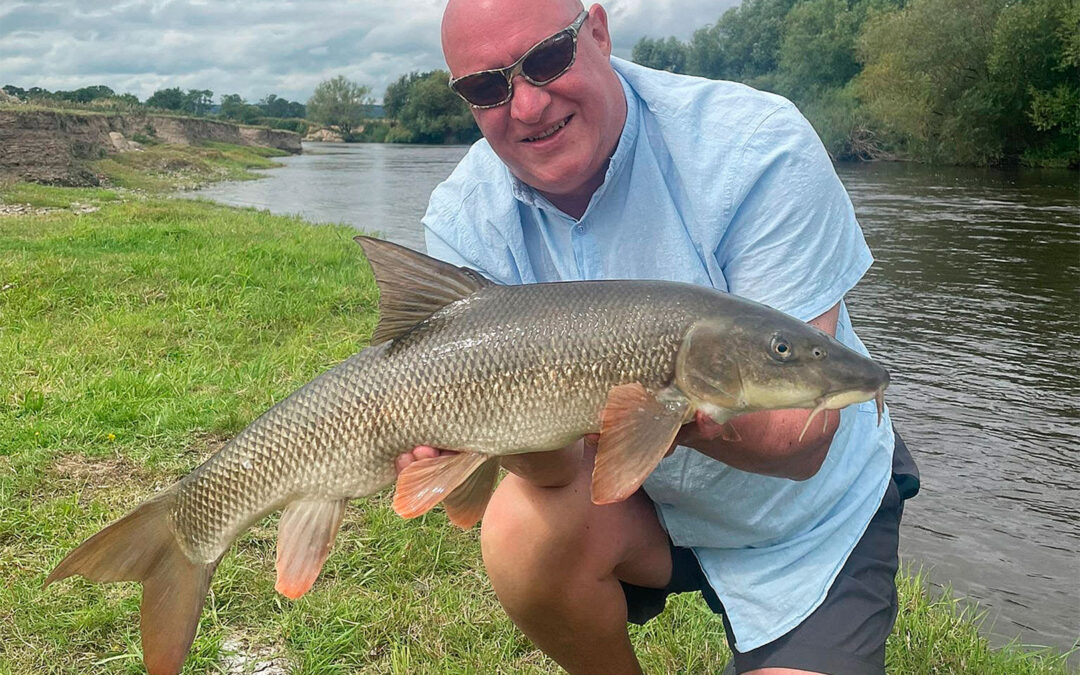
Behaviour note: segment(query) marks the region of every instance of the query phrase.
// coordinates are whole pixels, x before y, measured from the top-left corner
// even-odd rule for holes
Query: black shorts
[[[841,675],[880,675],[884,673],[885,642],[893,627],[898,607],[895,580],[898,564],[898,533],[904,500],[918,493],[918,471],[904,443],[897,433],[893,464],[893,476],[878,511],[831,587],[823,603],[796,628],[774,641],[746,653],[735,651],[732,632],[720,600],[705,578],[696,557],[690,549],[672,546],[672,577],[667,587],[659,589],[623,584],[630,622],[640,625],[662,613],[669,594],[699,591],[711,609],[722,617],[728,642],[734,655],[734,672],[741,673],[764,667],[783,667]]]

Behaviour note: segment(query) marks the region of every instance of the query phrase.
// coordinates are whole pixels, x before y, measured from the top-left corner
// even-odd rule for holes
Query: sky
[[[271,93],[305,103],[318,83],[340,74],[369,88],[378,100],[389,84],[408,71],[444,68],[439,41],[439,24],[445,0],[304,0],[0,0],[0,85],[67,90],[104,83],[119,93],[131,93],[143,100],[161,88],[211,89],[217,102],[222,94],[239,94],[252,103]],[[723,11],[740,0],[609,0],[601,3],[608,12],[615,54],[628,59],[633,46],[642,36],[688,38],[696,28],[715,22]]]

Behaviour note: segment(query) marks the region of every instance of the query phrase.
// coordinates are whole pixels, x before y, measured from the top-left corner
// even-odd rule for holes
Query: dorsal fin
[[[405,333],[443,307],[467,296],[493,283],[475,271],[440,261],[397,244],[361,235],[353,238],[361,246],[372,268],[380,293],[379,306],[380,318],[371,340],[372,346],[395,338]]]

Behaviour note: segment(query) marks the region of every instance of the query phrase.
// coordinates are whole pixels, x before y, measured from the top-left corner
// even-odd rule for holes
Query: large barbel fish
[[[700,412],[721,423],[748,411],[807,407],[817,412],[877,398],[880,413],[888,375],[883,368],[809,325],[762,305],[705,287],[661,281],[595,281],[506,286],[491,283],[478,274],[377,239],[359,237],[380,288],[380,321],[370,346],[311,381],[259,417],[201,466],[76,548],[48,576],[46,585],[74,574],[99,582],[130,580],[142,582],[141,625],[144,662],[153,675],[179,673],[191,645],[212,574],[225,552],[242,532],[270,512],[284,509],[279,528],[276,589],[294,599],[313,585],[337,533],[347,500],[377,493],[394,479],[394,458],[420,444],[461,451],[412,463],[399,477],[393,507],[405,517],[419,516],[442,501],[453,523],[466,528],[480,520],[496,481],[501,455],[558,449],[589,433],[600,433],[591,493],[596,504],[617,501],[633,493],[666,453],[680,427]]]

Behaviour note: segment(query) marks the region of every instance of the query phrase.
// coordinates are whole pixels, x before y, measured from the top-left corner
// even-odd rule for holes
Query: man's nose
[[[551,98],[545,88],[532,85],[522,77],[518,76],[513,83],[513,96],[509,104],[512,118],[525,124],[534,124],[542,119],[544,111],[550,102]]]

